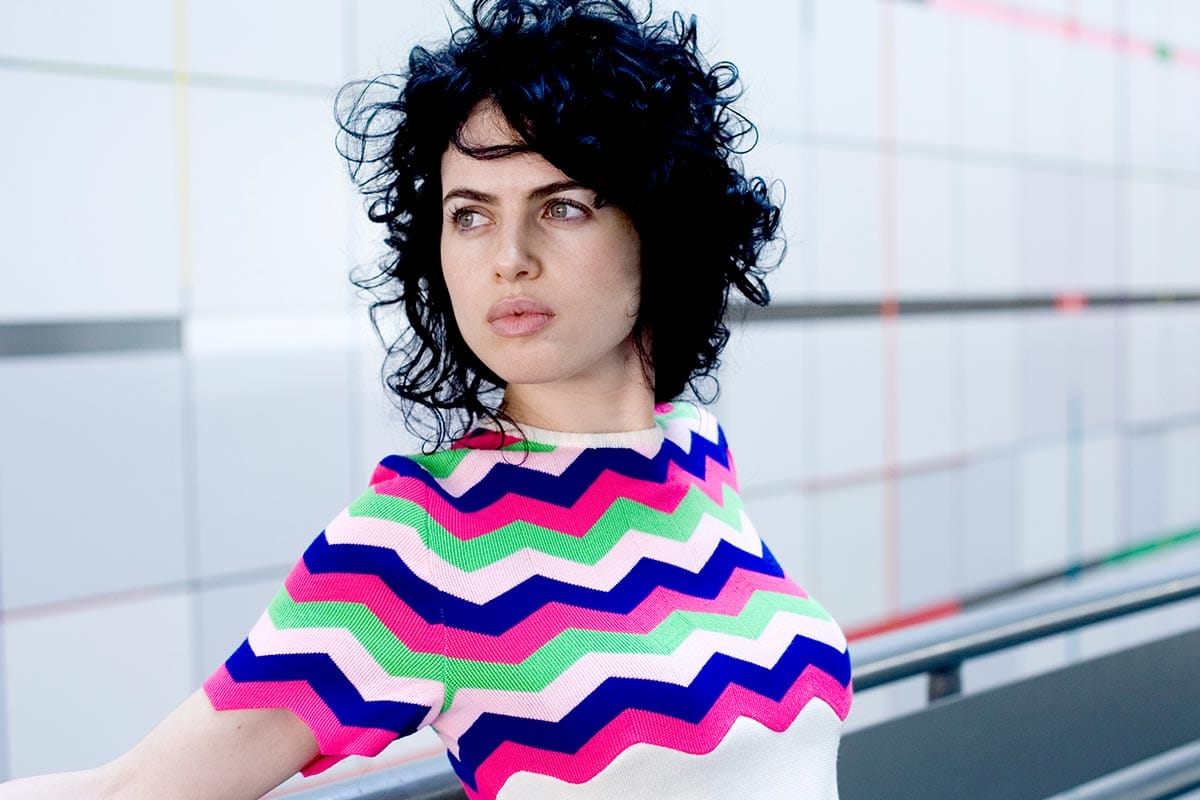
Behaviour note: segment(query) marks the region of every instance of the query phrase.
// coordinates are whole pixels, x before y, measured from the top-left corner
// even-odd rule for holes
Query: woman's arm
[[[289,710],[275,709],[215,711],[202,689],[197,691],[177,708],[133,749],[106,765],[91,770],[25,779],[0,786],[0,800],[68,800],[256,800],[295,773],[318,754],[317,744],[309,728]]]

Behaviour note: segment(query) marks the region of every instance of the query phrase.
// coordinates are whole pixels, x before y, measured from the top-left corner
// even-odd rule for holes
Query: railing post
[[[957,662],[929,672],[928,683],[928,698],[929,702],[945,697],[960,694],[962,689],[961,680],[961,670],[962,662]]]

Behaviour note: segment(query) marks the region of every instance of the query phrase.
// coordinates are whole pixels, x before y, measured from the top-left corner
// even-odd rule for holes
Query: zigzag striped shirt
[[[784,574],[743,511],[725,435],[710,412],[690,403],[658,405],[653,429],[613,434],[563,433],[524,427],[525,442],[481,427],[434,455],[387,456],[376,469],[369,488],[315,538],[247,639],[204,685],[216,709],[287,707],[313,729],[322,754],[303,771],[317,773],[348,754],[375,755],[394,739],[431,724],[471,798],[836,798],[836,758],[841,728],[851,703],[850,662],[844,635],[825,610]]]

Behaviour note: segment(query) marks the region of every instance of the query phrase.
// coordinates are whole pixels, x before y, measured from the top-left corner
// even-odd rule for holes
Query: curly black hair
[[[451,145],[476,158],[494,158],[521,151],[536,152],[571,178],[629,214],[641,240],[641,302],[632,337],[657,403],[675,399],[689,388],[702,400],[701,379],[719,391],[714,374],[729,334],[725,319],[731,286],[758,306],[770,301],[763,277],[783,256],[763,264],[768,245],[776,241],[780,210],[763,178],[744,176],[740,156],[756,144],[757,129],[730,105],[739,97],[737,67],[725,61],[709,66],[699,50],[695,16],[651,23],[652,9],[641,18],[622,0],[475,0],[469,11],[456,7],[464,23],[440,48],[413,47],[405,73],[349,83],[338,93],[339,151],[349,162],[351,174],[368,199],[369,220],[386,225],[388,254],[377,270],[353,278],[355,285],[372,294],[371,321],[389,352],[383,370],[385,383],[400,399],[407,428],[435,449],[484,418],[514,422],[487,400],[505,385],[467,346],[455,322],[440,264],[441,156]],[[475,149],[461,140],[461,131],[474,106],[489,99],[497,105],[523,144]],[[380,330],[380,312],[401,305],[409,324],[393,341]]]

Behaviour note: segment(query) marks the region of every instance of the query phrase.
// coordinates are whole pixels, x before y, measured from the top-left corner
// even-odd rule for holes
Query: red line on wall
[[[983,18],[1014,27],[1037,31],[1071,40],[1152,58],[1166,58],[1178,65],[1200,68],[1200,51],[1181,50],[1141,37],[1081,24],[1076,17],[1076,10],[1065,16],[1042,13],[1003,5],[985,0],[927,0],[931,8]]]

